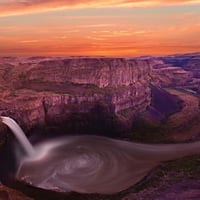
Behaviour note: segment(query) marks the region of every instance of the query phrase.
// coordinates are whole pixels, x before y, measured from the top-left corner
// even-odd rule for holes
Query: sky
[[[68,0],[0,0],[0,56],[31,56],[36,55],[59,56],[127,56],[150,55],[162,55],[179,53],[200,52],[200,0],[163,0],[159,1],[155,0],[146,1],[142,0]]]

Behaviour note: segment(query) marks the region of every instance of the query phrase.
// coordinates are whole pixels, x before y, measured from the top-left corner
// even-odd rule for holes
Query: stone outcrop
[[[150,103],[151,99],[151,91],[149,87],[151,76],[150,78],[152,64],[152,60],[144,60],[117,58],[70,58],[62,57],[52,58],[48,57],[26,58],[3,57],[0,64],[1,82],[0,115],[6,115],[14,118],[27,130],[34,127],[52,124],[60,120],[63,121],[72,113],[90,113],[96,106],[100,106],[100,111],[105,110],[105,112],[121,122],[131,118],[137,113],[145,110]],[[126,110],[131,110],[127,119],[125,115]]]

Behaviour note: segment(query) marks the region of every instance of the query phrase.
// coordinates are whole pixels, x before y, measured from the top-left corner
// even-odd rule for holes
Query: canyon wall
[[[155,85],[161,87],[170,87],[183,86],[187,84],[192,81],[192,72],[188,71],[186,71],[183,69],[179,67],[176,67],[163,64],[164,65],[158,66],[154,66],[152,71],[152,81],[154,84]]]
[[[200,94],[200,53],[196,52],[198,53],[179,54],[161,57],[157,57],[157,59],[164,62],[162,63],[166,66],[175,66],[182,70],[185,74],[182,79],[182,84],[178,84],[181,86],[183,86],[184,84],[185,89],[188,89],[195,92]],[[189,75],[187,78],[187,74]],[[184,77],[185,75],[185,79]]]
[[[79,59],[68,59],[56,60],[42,61],[38,63],[38,66],[30,70],[26,74],[27,79],[32,81],[37,80],[48,82],[61,82],[63,83],[67,81],[75,83],[84,84],[93,84],[100,88],[111,87],[118,87],[122,85],[129,86],[127,85],[133,84],[143,79],[145,79],[149,72],[149,65],[152,61],[128,60],[122,58],[118,59],[106,58],[83,58]]]
[[[11,116],[27,130],[37,126],[52,125],[60,122],[65,123],[72,113],[84,114],[93,113],[97,118],[97,120],[102,120],[102,114],[105,118],[108,116],[123,127],[127,125],[127,121],[131,121],[134,116],[140,112],[144,111],[149,105],[151,101],[151,91],[149,87],[151,79],[151,75],[153,60],[144,60],[117,58],[90,58],[42,57],[20,58],[8,57],[3,57],[0,64],[1,84],[0,90],[1,94],[0,101],[0,115]]]
[[[178,65],[180,65],[180,63],[177,64],[172,62],[170,58],[169,59],[167,63],[166,60],[168,57],[169,56],[163,57],[152,57],[154,56],[146,58],[147,57],[139,57],[139,59],[143,60],[144,58],[147,59],[152,60],[152,72],[151,74],[152,84],[156,85],[158,87],[171,87],[184,86],[189,83],[193,80],[193,75],[192,71],[188,71]]]

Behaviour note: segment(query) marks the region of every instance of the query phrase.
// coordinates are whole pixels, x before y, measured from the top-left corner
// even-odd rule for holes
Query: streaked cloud
[[[78,27],[83,28],[95,28],[104,27],[108,27],[115,26],[115,24],[89,24],[87,25],[81,25]]]
[[[22,43],[38,43],[40,41],[38,40],[23,40],[18,42]]]
[[[185,4],[200,4],[200,0],[162,0],[158,1],[158,0],[108,0],[95,0],[97,1],[89,0],[72,0],[74,1],[68,0],[8,0],[6,1],[2,0],[0,4],[0,16],[4,16],[21,15],[25,14],[41,12],[54,11],[63,9],[78,8],[85,8],[114,7],[147,7],[164,5]]]

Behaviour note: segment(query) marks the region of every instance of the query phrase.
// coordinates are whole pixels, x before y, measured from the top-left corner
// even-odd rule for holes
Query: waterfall
[[[88,193],[111,194],[124,190],[133,185],[139,181],[161,162],[199,153],[200,151],[200,141],[183,144],[143,144],[126,141],[117,140],[98,136],[69,136],[57,138],[36,144],[32,146],[19,126],[13,119],[1,116],[2,122],[6,124],[13,132],[26,152],[28,157],[20,160],[19,166],[16,174],[16,178],[32,184],[32,185],[40,188],[54,190],[64,192],[74,191],[82,193]]]
[[[9,117],[7,117],[1,116],[2,122],[8,126],[12,131],[16,137],[17,139],[24,149],[28,156],[30,156],[34,153],[34,149],[30,142],[28,140],[23,131],[20,127],[14,120]]]

